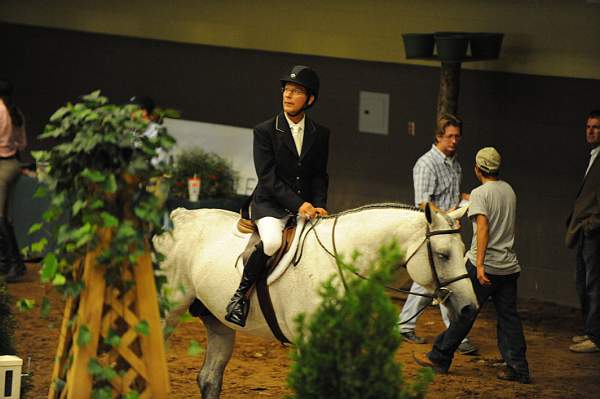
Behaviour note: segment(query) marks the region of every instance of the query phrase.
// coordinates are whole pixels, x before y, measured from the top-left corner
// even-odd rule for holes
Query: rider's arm
[[[303,205],[304,201],[291,187],[283,182],[276,174],[276,164],[275,153],[269,132],[255,127],[254,132],[253,153],[256,172],[262,187],[267,190],[272,197],[281,205],[290,210],[297,210]]]
[[[329,147],[329,138],[330,134],[329,130],[321,126],[319,129],[317,140],[311,148],[311,151],[315,151],[318,153],[312,158],[315,160],[314,175],[312,176],[310,184],[314,207],[326,209],[329,178],[327,170]]]

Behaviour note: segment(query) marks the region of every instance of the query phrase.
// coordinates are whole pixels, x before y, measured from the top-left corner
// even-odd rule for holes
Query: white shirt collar
[[[285,117],[292,132],[293,134],[294,132],[294,128],[293,130],[292,126],[296,126],[300,127],[300,131],[303,132],[305,127],[305,116],[303,116],[303,117],[297,124],[292,122],[289,118],[287,114],[284,112]]]
[[[595,160],[600,152],[600,144],[590,151],[590,159],[584,176],[586,176]]]

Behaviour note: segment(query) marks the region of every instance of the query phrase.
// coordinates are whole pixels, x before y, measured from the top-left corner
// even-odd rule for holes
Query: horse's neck
[[[415,211],[391,208],[381,208],[339,215],[335,230],[335,241],[338,252],[348,258],[355,249],[369,258],[373,258],[378,252],[382,245],[395,241],[405,253],[416,235],[423,227],[422,213]],[[331,225],[333,220],[329,219],[327,225]]]

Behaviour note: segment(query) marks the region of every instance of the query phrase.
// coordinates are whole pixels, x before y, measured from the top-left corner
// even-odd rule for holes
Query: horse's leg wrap
[[[227,313],[224,319],[244,328],[249,308],[249,299],[245,296],[255,283],[269,258],[263,251],[262,241],[249,258],[244,268],[240,284],[227,306]]]

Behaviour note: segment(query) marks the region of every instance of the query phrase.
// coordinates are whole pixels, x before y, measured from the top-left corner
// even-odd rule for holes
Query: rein
[[[400,266],[406,268],[409,262],[425,243],[427,244],[428,256],[429,263],[434,280],[436,284],[436,288],[433,294],[422,294],[395,287],[384,285],[384,288],[391,291],[405,293],[429,298],[443,304],[453,292],[445,287],[450,284],[465,278],[469,278],[469,274],[465,273],[446,281],[440,281],[436,268],[430,239],[433,236],[438,235],[455,234],[460,232],[460,228],[431,231],[427,224],[425,236],[422,241],[408,258]],[[304,244],[309,233],[313,231],[318,243],[325,252],[335,259],[339,274],[345,289],[349,288],[348,287],[343,274],[335,241],[335,235],[336,227],[339,215],[335,215],[332,230],[332,252],[325,247],[315,229],[316,225],[320,222],[321,218],[318,218],[316,222],[309,220],[310,226],[305,234],[306,222],[300,232],[299,244],[293,257],[292,264],[295,266],[299,263],[303,253]],[[351,273],[364,280],[369,278],[351,269]],[[405,323],[420,315],[428,305],[421,309],[417,313],[404,323]]]

